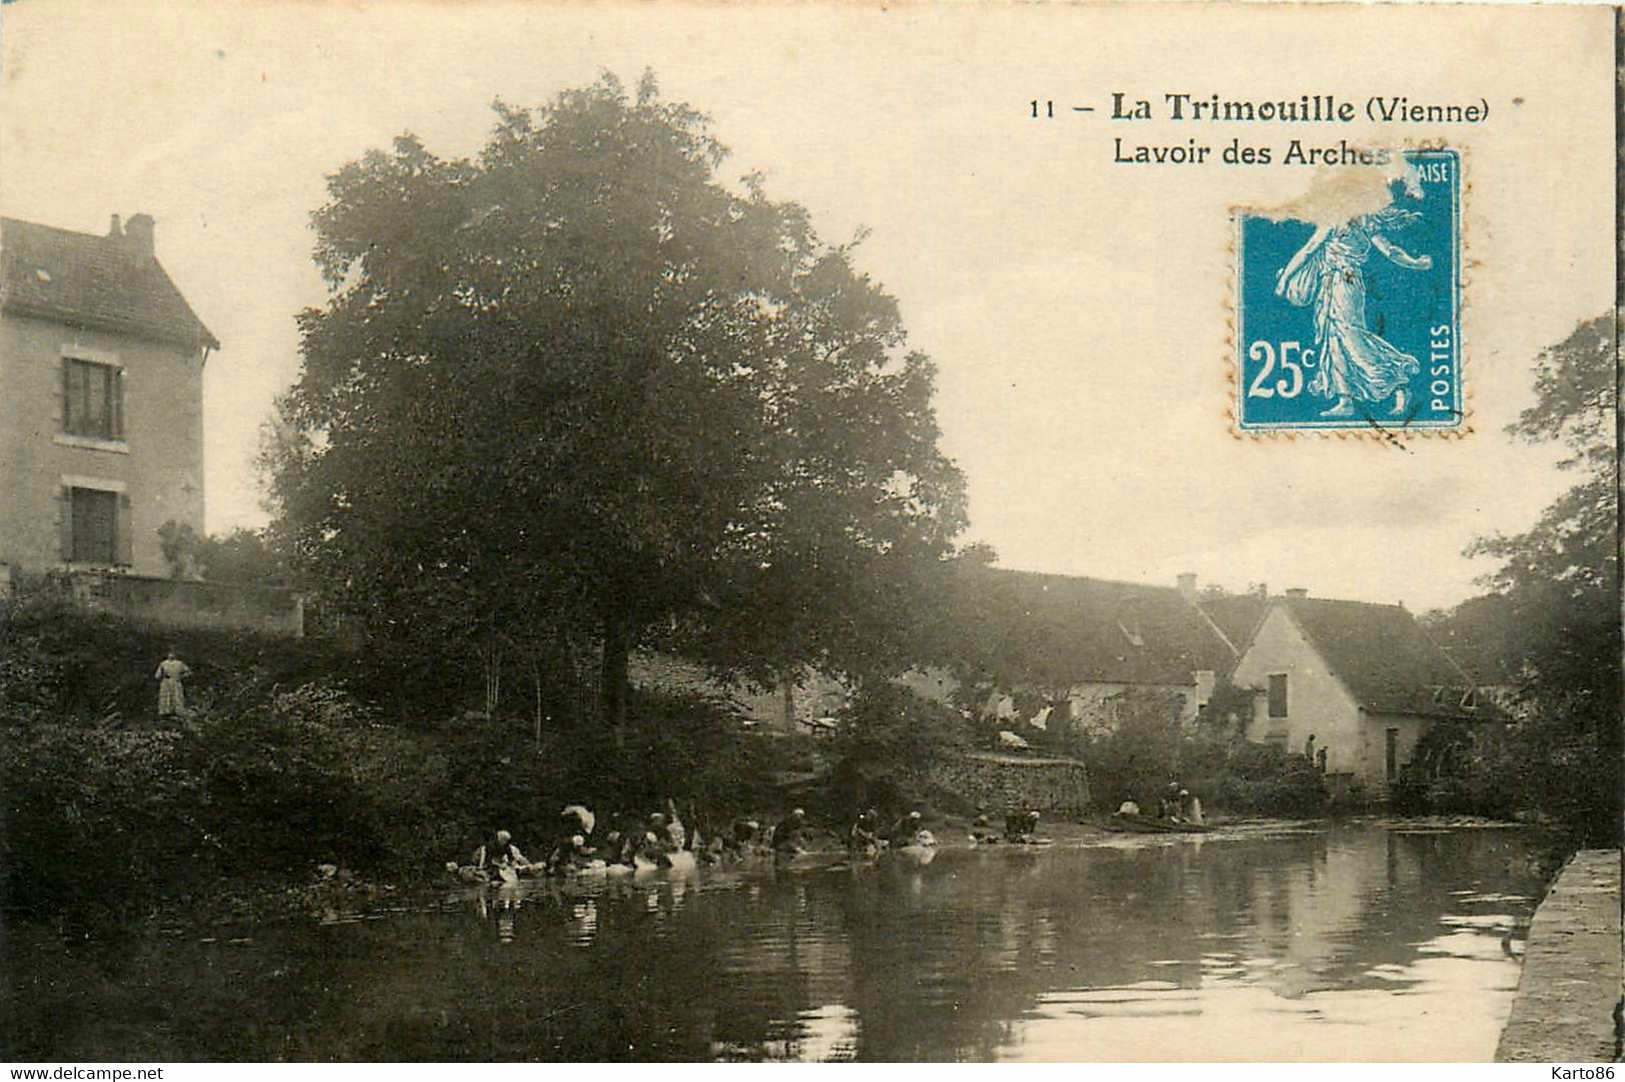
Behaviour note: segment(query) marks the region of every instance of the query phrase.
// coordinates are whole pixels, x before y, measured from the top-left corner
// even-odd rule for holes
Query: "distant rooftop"
[[[1205,670],[1227,675],[1236,661],[1235,652],[1207,618],[1176,588],[1084,577],[976,567],[963,574],[954,603],[953,620],[978,647],[987,664],[1012,681],[1064,686],[1084,682],[1187,685],[1195,672]]]
[[[78,326],[121,332],[195,348],[219,348],[220,343],[197,316],[157,260],[153,248],[153,218],[138,213],[122,228],[116,215],[106,235],[87,234],[9,218],[0,218],[0,311]]]

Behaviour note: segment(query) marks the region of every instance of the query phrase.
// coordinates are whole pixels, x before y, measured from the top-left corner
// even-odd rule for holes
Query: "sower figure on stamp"
[[[1366,326],[1365,265],[1373,248],[1398,267],[1425,272],[1433,266],[1430,255],[1412,256],[1384,236],[1384,231],[1396,231],[1419,221],[1419,213],[1390,206],[1336,225],[1318,225],[1310,238],[1277,275],[1275,292],[1296,306],[1313,305],[1318,365],[1307,389],[1320,396],[1336,400],[1321,417],[1352,417],[1356,400],[1377,404],[1393,396],[1393,414],[1404,413],[1407,380],[1421,369],[1417,358],[1396,348]]]

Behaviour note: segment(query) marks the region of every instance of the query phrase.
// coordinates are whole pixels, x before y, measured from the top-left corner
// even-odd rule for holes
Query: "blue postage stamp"
[[[1460,356],[1460,173],[1458,153],[1449,149],[1401,151],[1388,176],[1386,203],[1380,193],[1356,209],[1237,213],[1235,425],[1242,431],[1261,432],[1289,430],[1465,431]]]

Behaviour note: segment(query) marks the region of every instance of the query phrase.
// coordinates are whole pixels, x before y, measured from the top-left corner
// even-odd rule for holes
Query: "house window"
[[[66,434],[112,440],[123,439],[123,384],[122,370],[116,366],[67,356],[63,361],[63,428]]]
[[[71,530],[69,560],[78,563],[114,564],[118,562],[119,536],[118,525],[119,493],[85,488],[69,488]]]
[[[1284,718],[1288,716],[1287,674],[1273,674],[1268,676],[1268,717],[1273,718]]]
[[[1386,728],[1385,765],[1386,780],[1391,783],[1395,781],[1398,775],[1398,742],[1399,732],[1398,728]]]

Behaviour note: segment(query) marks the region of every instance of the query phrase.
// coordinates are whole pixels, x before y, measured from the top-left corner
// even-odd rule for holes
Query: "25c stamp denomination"
[[[1243,432],[1295,431],[1462,432],[1464,428],[1460,341],[1461,169],[1457,151],[1429,149],[1383,154],[1362,172],[1277,212],[1237,211],[1235,424]]]

